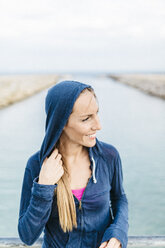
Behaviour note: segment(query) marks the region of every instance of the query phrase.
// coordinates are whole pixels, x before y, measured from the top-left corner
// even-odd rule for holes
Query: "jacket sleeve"
[[[30,169],[26,167],[24,175],[20,205],[19,217],[18,224],[18,231],[20,238],[25,244],[30,245],[31,245],[37,240],[46,224],[50,215],[51,211],[51,207],[53,199],[54,191],[56,185],[42,185],[37,183],[38,178],[32,179],[32,177]]]
[[[114,237],[118,239],[121,243],[122,244],[122,248],[126,248],[127,247],[128,237],[128,203],[123,187],[123,178],[121,160],[119,154],[118,154],[116,158],[114,160],[114,173],[112,181],[112,186],[110,194],[111,196],[111,202],[110,207],[112,210],[113,215],[112,218],[113,219],[112,223],[106,230],[103,236],[102,242],[108,241],[109,240]]]

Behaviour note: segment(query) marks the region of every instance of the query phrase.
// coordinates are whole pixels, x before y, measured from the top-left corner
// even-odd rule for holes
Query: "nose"
[[[99,119],[98,115],[96,115],[96,118],[95,116],[92,128],[93,131],[100,130],[101,128],[100,120]]]

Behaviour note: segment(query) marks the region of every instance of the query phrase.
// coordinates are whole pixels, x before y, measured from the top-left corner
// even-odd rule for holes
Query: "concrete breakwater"
[[[12,75],[0,76],[0,108],[2,108],[14,103],[18,101],[20,101],[38,92],[51,86],[55,84],[59,78],[57,75],[49,74],[51,75]]]
[[[133,87],[137,88],[142,91],[148,94],[159,97],[163,99],[165,99],[165,75],[163,74],[117,74],[119,75],[112,74],[107,76],[117,81]]]
[[[64,79],[70,77],[70,75],[59,75],[51,74],[45,75],[39,74],[41,75],[8,75],[0,76],[0,109],[16,102],[24,99],[55,84],[56,84],[59,79]],[[137,88],[149,94],[165,99],[165,75],[161,74],[111,74],[107,76],[117,81]]]

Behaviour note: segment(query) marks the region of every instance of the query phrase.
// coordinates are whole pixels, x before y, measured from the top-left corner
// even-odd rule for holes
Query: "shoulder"
[[[117,149],[117,148],[110,144],[100,141],[98,141],[100,147],[101,155],[108,169],[109,171],[110,169],[111,176],[113,176],[115,172],[115,175],[121,175],[121,179],[122,177],[122,164],[119,152]]]
[[[117,148],[110,144],[97,140],[97,145],[100,152],[104,159],[105,157],[106,161],[107,159],[110,160],[116,160],[119,156],[119,150],[118,152]]]
[[[39,151],[35,153],[31,156],[30,157],[27,162],[26,169],[26,170],[30,171],[30,173],[32,177],[33,178],[37,177],[39,175],[40,169],[39,155]]]

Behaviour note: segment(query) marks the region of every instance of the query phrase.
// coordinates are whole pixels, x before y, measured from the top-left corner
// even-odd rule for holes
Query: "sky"
[[[165,72],[165,0],[77,0],[0,0],[0,74],[4,73],[45,72],[136,72]]]

